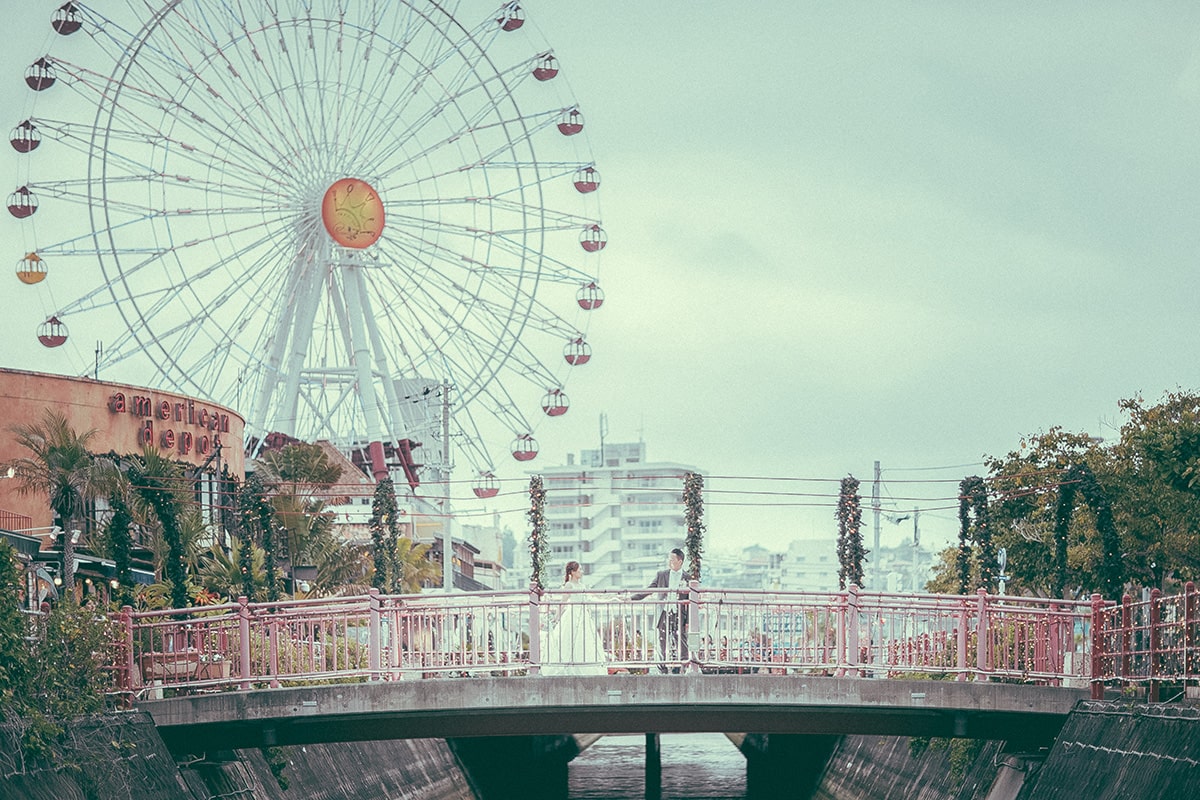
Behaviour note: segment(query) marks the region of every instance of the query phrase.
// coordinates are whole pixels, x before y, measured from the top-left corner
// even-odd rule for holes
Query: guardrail
[[[1193,582],[1187,582],[1182,594],[1166,596],[1156,589],[1150,591],[1145,599],[1135,601],[1129,594],[1125,595],[1120,604],[1105,607],[1100,628],[1102,640],[1098,648],[1100,663],[1097,670],[1105,682],[1116,686],[1145,685],[1149,702],[1159,702],[1164,684],[1184,687],[1200,685],[1200,596]]]
[[[957,680],[1003,679],[1058,685],[1092,686],[1094,696],[1102,696],[1106,682],[1196,677],[1196,592],[1177,602],[1156,597],[1143,613],[1134,604],[1106,605],[1098,596],[1079,602],[986,595],[904,595],[851,590],[833,593],[780,592],[709,589],[694,583],[686,591],[500,592],[366,596],[261,603],[237,602],[223,605],[151,612],[122,611],[114,621],[122,631],[113,661],[116,692],[134,696],[164,689],[229,690],[328,681],[407,679],[486,674],[517,675],[669,671],[807,673],[887,678],[929,674],[953,675]],[[1114,635],[1142,646],[1141,616],[1159,625],[1143,649],[1113,649]],[[1170,657],[1178,667],[1151,666],[1151,654]],[[1130,620],[1124,628],[1113,627],[1124,612]]]

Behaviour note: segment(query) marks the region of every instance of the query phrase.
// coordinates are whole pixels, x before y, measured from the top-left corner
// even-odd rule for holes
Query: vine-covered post
[[[398,544],[398,508],[392,479],[385,476],[377,482],[372,505],[372,513],[368,525],[371,537],[374,571],[372,586],[383,593],[397,592],[401,577],[399,574],[397,550]],[[444,553],[443,558],[450,556]]]
[[[864,584],[863,564],[869,551],[864,548],[861,529],[862,517],[861,502],[858,492],[860,482],[852,476],[842,479],[837,510],[838,527],[837,552],[839,567],[839,589],[843,590],[852,585],[862,588]]]
[[[977,476],[970,476],[960,481],[959,504],[960,531],[959,538],[959,550],[956,562],[959,579],[959,594],[965,594],[971,589],[971,547],[968,541],[973,541],[978,547],[979,588],[992,592],[992,584],[999,572],[996,550],[991,536],[986,485],[983,479]]]
[[[701,566],[703,547],[703,535],[706,529],[703,519],[703,477],[698,473],[688,471],[684,477],[683,497],[685,508],[686,537],[685,544],[688,560],[688,570],[693,581],[701,580]]]
[[[958,594],[964,595],[968,592],[970,585],[971,564],[970,527],[970,502],[967,492],[972,478],[964,478],[960,484],[959,499],[959,518],[960,522],[959,543],[956,559],[956,569],[958,577]]]
[[[545,492],[543,480],[540,475],[533,475],[530,480],[530,507],[526,514],[531,527],[528,539],[531,567],[530,588],[540,593],[545,590],[544,582],[545,558]]]

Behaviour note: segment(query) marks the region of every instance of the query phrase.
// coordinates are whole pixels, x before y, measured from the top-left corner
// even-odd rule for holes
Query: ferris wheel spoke
[[[496,133],[506,133],[509,127],[519,127],[522,132],[519,140],[532,140],[534,136],[556,124],[560,111],[544,111],[526,115],[516,115],[492,122],[482,123],[469,127],[465,126],[446,135],[422,148],[403,148],[404,157],[392,165],[380,175],[380,179],[385,180],[423,159],[428,158],[459,143],[466,136]],[[382,154],[381,161],[386,162],[392,154],[401,152],[400,143],[409,144],[409,140],[397,139],[398,144],[390,151]],[[487,163],[488,157],[484,156],[477,159],[472,159],[472,164]],[[500,152],[507,152],[508,148],[500,148]],[[533,163],[529,162],[528,166],[532,167]]]
[[[430,124],[436,121],[446,123],[445,110],[464,104],[473,92],[480,91],[486,93],[479,99],[478,106],[469,114],[461,117],[461,122],[441,141],[453,143],[469,135],[477,135],[500,128],[507,134],[507,128],[519,124],[524,128],[524,119],[519,115],[508,119],[485,125],[485,120],[494,115],[494,100],[486,94],[492,82],[503,86],[504,74],[514,74],[525,65],[517,65],[504,72],[484,77],[474,84],[460,86],[453,90],[448,87],[446,95],[416,118],[407,127],[397,133],[394,120],[403,119],[407,106],[390,115],[379,118],[376,127],[376,133],[372,141],[394,143],[377,155],[377,159],[386,163],[393,155],[406,147]],[[472,76],[471,71],[464,71],[463,81]],[[431,150],[427,149],[415,157],[427,156]],[[527,132],[511,142],[528,138]],[[440,142],[433,147],[442,147]]]
[[[461,264],[457,264],[453,252],[438,248],[439,258],[447,264],[447,270],[434,270],[427,275],[412,278],[413,287],[409,288],[404,284],[390,281],[390,289],[400,298],[416,292],[424,295],[434,302],[441,313],[449,315],[449,310],[441,305],[441,299],[448,299],[451,303],[468,305],[478,301],[478,296],[454,277],[454,269],[465,275],[472,275],[478,279],[487,278],[486,274],[473,270],[463,270]],[[396,264],[409,264],[420,263],[420,250],[408,249],[397,243],[389,243],[386,250]]]
[[[172,97],[169,88],[160,84],[161,94],[157,94],[130,83],[123,84],[120,94],[114,94],[112,87],[99,82],[81,80],[72,86],[84,97],[94,97],[93,102],[108,103],[109,121],[106,126],[91,126],[91,132],[108,147],[108,141],[113,135],[124,136],[127,130],[140,130],[151,145],[174,141],[186,151],[196,148],[179,137],[169,137],[162,133],[151,114],[161,115],[166,111],[174,111],[173,120],[195,136],[195,140],[217,144],[212,150],[221,153],[221,160],[233,164],[238,169],[270,179],[274,161],[227,134],[227,128],[219,121],[214,124],[195,110],[184,105]],[[113,161],[128,163],[130,154],[123,150]],[[141,168],[150,168],[143,162],[137,160],[136,165]],[[84,93],[80,87],[90,90]],[[197,158],[205,157],[202,152]]]
[[[231,169],[238,178],[255,179],[255,183],[241,187],[250,196],[264,196],[281,199],[285,196],[277,186],[275,175],[265,171],[253,172],[248,165],[233,162],[216,152],[205,151],[171,138],[158,131],[124,129],[109,127],[106,131],[91,125],[36,118],[31,122],[71,149],[86,155],[93,151],[93,141],[100,136],[106,137],[111,154],[111,162],[131,175],[145,175],[155,178],[168,177],[153,167],[144,157],[148,151],[136,150],[137,159],[125,152],[135,146],[175,148],[175,158],[182,162],[179,167],[190,165],[197,168],[209,169],[214,164],[220,164]],[[170,178],[181,184],[212,186],[212,182],[198,180],[185,173],[175,172]],[[226,182],[226,186],[232,187],[236,184]]]
[[[211,125],[224,133],[223,127],[236,122],[243,132],[240,137],[226,134],[230,140],[251,139],[273,157],[287,161],[289,153],[300,152],[299,143],[292,138],[302,129],[293,119],[288,126],[282,126],[274,114],[259,100],[256,107],[262,114],[253,115],[235,107],[229,99],[233,92],[225,81],[226,75],[238,82],[235,89],[250,85],[241,80],[241,74],[224,53],[228,50],[221,43],[205,39],[196,24],[177,6],[174,15],[185,28],[182,37],[167,27],[163,32],[177,49],[190,79],[184,82],[190,102],[185,106],[196,121],[216,120]],[[180,40],[190,32],[198,34],[204,44],[212,48],[212,53],[201,53],[202,59],[197,62],[184,52]],[[214,58],[221,60],[227,69],[202,69]],[[252,91],[251,96],[258,97],[258,91]]]
[[[428,81],[438,82],[440,91],[435,93],[444,98],[458,93],[456,86],[468,80],[475,62],[467,54],[476,52],[478,61],[485,57],[487,44],[494,35],[496,26],[486,21],[480,22],[475,29],[468,31],[456,25],[448,15],[444,20],[438,11],[417,12],[411,4],[407,4],[416,16],[428,23],[436,32],[424,35],[424,51],[415,59],[420,68],[409,73],[410,79],[401,102],[391,117],[397,118],[408,114],[411,101],[425,94]],[[448,81],[441,79],[442,67],[458,57],[460,63],[458,72]],[[400,52],[411,51],[416,38],[423,32],[418,26],[410,29],[410,36],[406,38]],[[385,125],[378,127],[363,138],[368,141],[378,141],[388,129]],[[411,137],[412,129],[392,132],[396,140],[405,140]],[[434,105],[444,111],[448,104],[444,101]],[[417,120],[428,118],[430,111]],[[390,80],[395,71],[389,73]]]
[[[169,109],[175,109],[178,115],[172,119],[187,126],[193,123],[203,126],[207,124],[205,118],[193,108],[189,108],[178,102],[173,95],[176,90],[167,85],[140,62],[137,76],[145,79],[145,83],[124,82],[114,87],[111,79],[92,70],[64,61],[55,61],[55,66],[65,71],[72,80],[67,83],[77,94],[89,101],[107,103],[113,118],[130,124],[130,128],[157,131],[157,126],[146,112],[161,113]],[[254,151],[246,149],[243,154],[261,160]],[[100,128],[96,131],[104,135],[109,128]],[[210,128],[216,132],[222,132],[220,125]],[[270,165],[270,161],[266,161],[260,169]],[[203,129],[192,128],[203,135]]]

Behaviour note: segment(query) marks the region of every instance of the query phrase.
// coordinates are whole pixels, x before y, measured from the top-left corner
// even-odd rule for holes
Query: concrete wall
[[[821,782],[813,796],[817,800],[881,800],[885,798],[905,798],[909,800],[983,800],[988,797],[997,774],[996,760],[1004,743],[981,740],[973,746],[965,740],[933,739],[915,741],[909,737],[860,736],[845,736],[832,755]],[[953,764],[961,762],[964,755],[972,756],[957,769]]]
[[[0,800],[207,800],[216,796],[239,800],[390,800],[475,800],[464,775],[444,740],[425,739],[282,747],[268,752],[282,765],[281,775],[290,787],[284,792],[262,750],[230,751],[182,760],[179,767],[144,712],[77,720],[69,729],[62,757],[54,764],[27,763],[22,754],[20,725],[10,723],[0,724]]]
[[[1020,800],[1125,800],[1132,798],[1192,799],[1200,797],[1200,707],[1174,705],[1140,706],[1111,703],[1082,703],[1069,717],[1036,779],[1036,784],[1020,795]]]

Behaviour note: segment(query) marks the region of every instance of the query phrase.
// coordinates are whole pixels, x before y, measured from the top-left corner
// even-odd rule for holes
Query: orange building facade
[[[0,424],[0,463],[30,455],[18,442],[12,427],[39,423],[48,408],[63,414],[76,433],[95,431],[88,448],[95,453],[133,454],[141,452],[145,445],[152,445],[172,460],[205,468],[213,476],[225,468],[240,480],[244,475],[244,419],[234,411],[202,399],[154,389],[82,378],[0,368],[0,408],[5,422]],[[0,527],[11,531],[48,528],[53,522],[46,497],[20,495],[16,483],[0,471]]]

